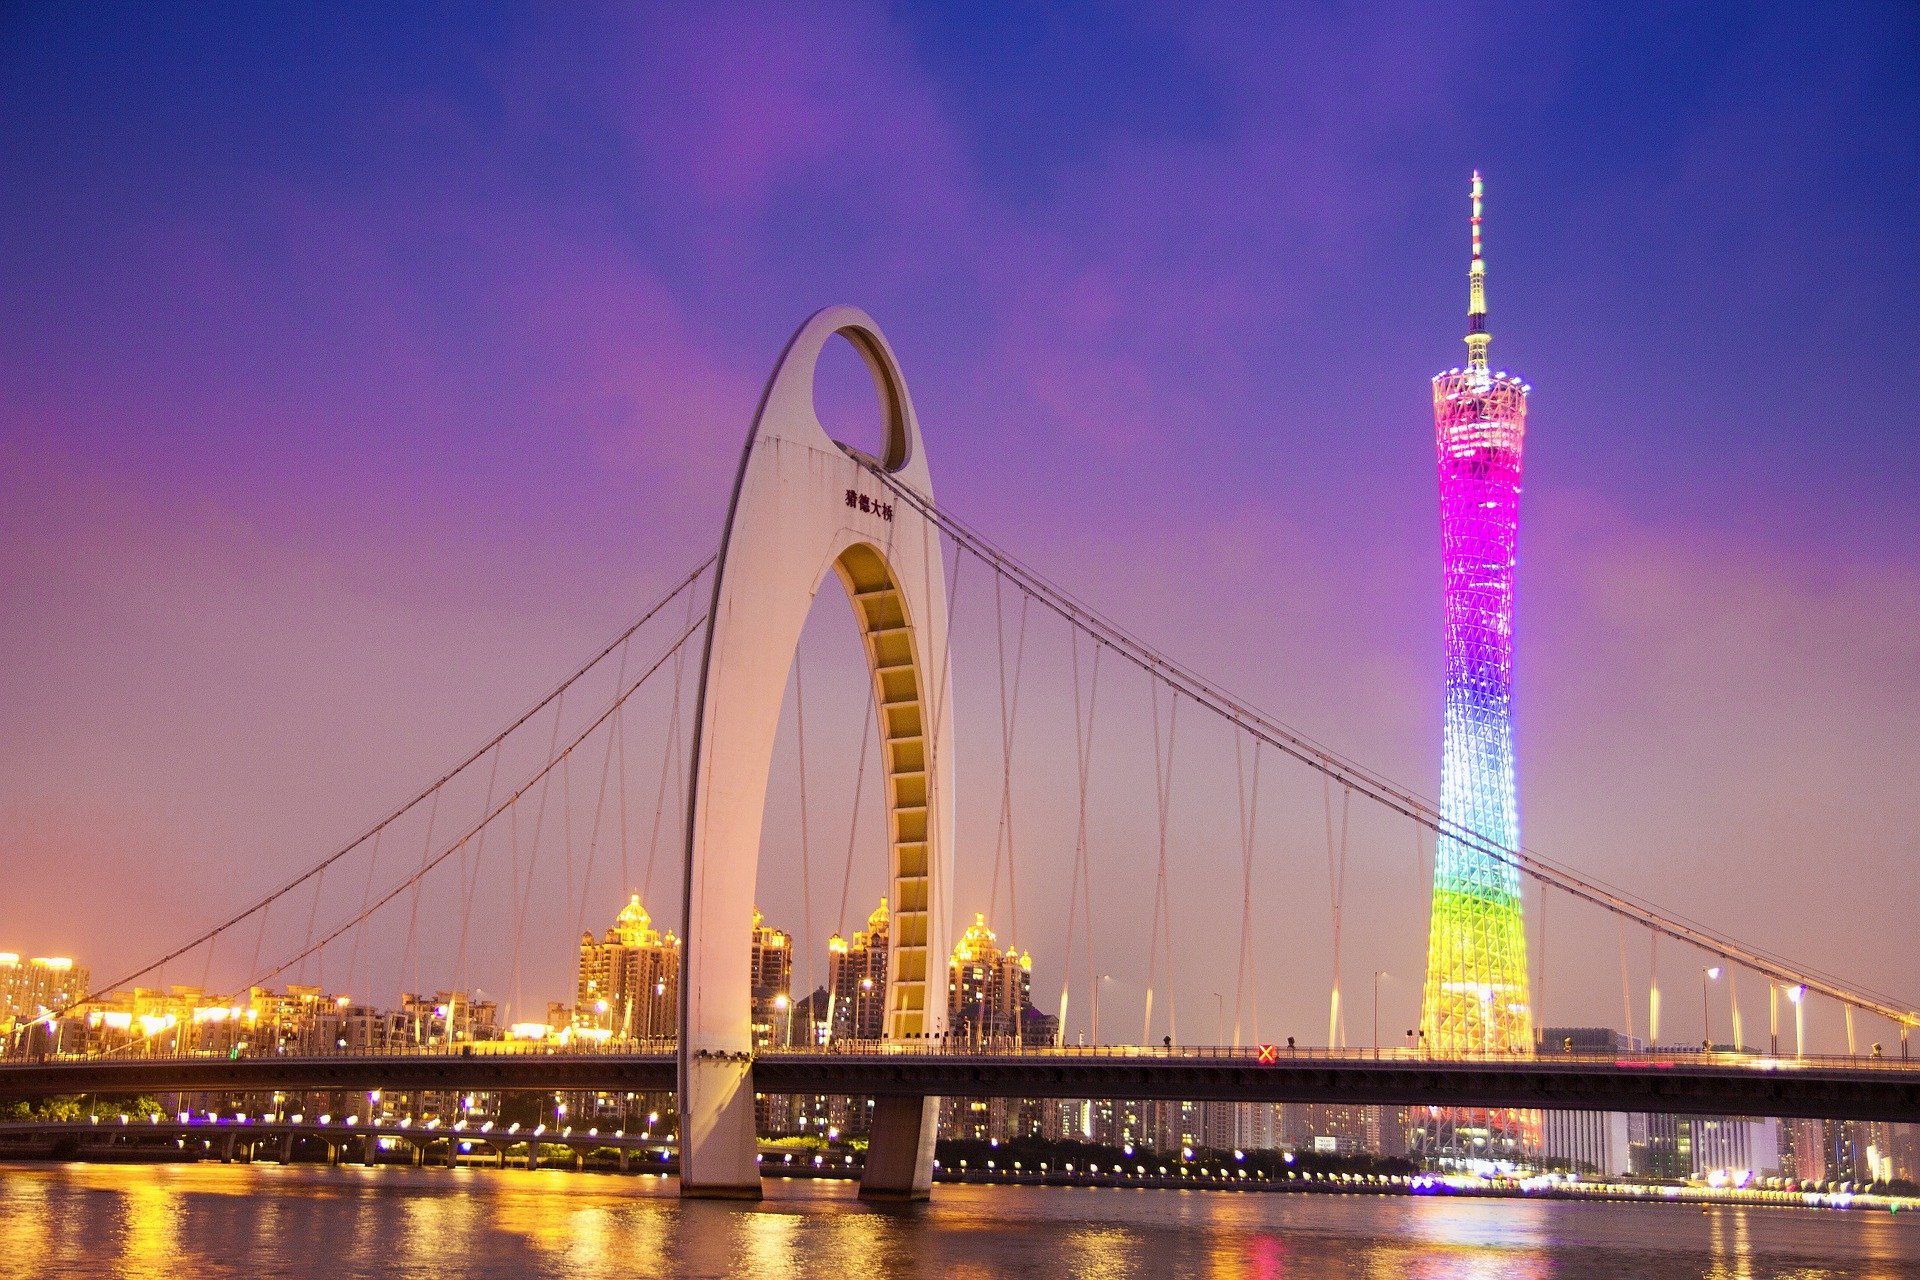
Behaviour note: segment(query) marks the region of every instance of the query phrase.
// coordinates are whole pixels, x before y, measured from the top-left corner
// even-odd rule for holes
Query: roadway
[[[753,1059],[755,1089],[766,1094],[1148,1099],[1526,1108],[1825,1118],[1920,1123],[1920,1065],[1909,1060],[1853,1057],[1783,1058],[1747,1053],[1571,1053],[1509,1058],[1435,1058],[1404,1050],[1256,1050],[1216,1048],[1043,1048],[986,1052],[921,1050],[911,1046],[867,1045],[760,1053]],[[341,1092],[672,1092],[678,1066],[672,1054],[533,1049],[508,1052],[459,1048],[377,1054],[109,1057],[0,1060],[0,1098],[90,1094]]]

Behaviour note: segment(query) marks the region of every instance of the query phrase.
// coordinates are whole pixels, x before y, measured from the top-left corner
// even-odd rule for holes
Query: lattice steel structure
[[[1518,509],[1528,388],[1517,376],[1489,372],[1482,238],[1483,183],[1477,170],[1473,177],[1468,364],[1433,378],[1443,537],[1447,668],[1441,806],[1444,823],[1497,849],[1520,849],[1512,717],[1512,616]],[[1422,1034],[1425,1051],[1439,1056],[1532,1054],[1534,1037],[1519,869],[1511,859],[1445,834],[1436,846],[1428,964],[1422,1002]],[[1442,1163],[1521,1159],[1538,1148],[1539,1112],[1430,1108],[1414,1117],[1414,1138],[1423,1155]]]

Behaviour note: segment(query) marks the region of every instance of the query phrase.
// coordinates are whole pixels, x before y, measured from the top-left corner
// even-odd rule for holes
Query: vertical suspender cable
[[[1000,868],[1004,849],[1010,907],[1009,947],[1017,944],[1017,892],[1015,878],[1014,822],[1012,799],[1011,769],[1024,665],[1024,649],[1031,599],[1023,593],[1010,694],[1007,669],[1003,602],[1000,579],[995,579],[995,601],[998,663],[1000,682],[1000,714],[1003,775],[1000,806],[996,831],[995,860],[988,915],[991,921],[997,912]]]
[[[593,863],[599,852],[599,835],[601,820],[607,811],[607,779],[612,776],[612,754],[615,742],[620,736],[620,712],[616,710],[607,724],[607,750],[601,754],[601,783],[598,794],[593,799],[593,826],[588,836],[588,868],[580,880],[580,911],[574,920],[574,934],[582,933],[588,924],[588,899],[593,891]],[[611,680],[614,691],[626,688],[626,660],[629,645],[620,645],[620,665]],[[482,832],[479,839],[486,839],[486,833]]]
[[[1064,947],[1062,953],[1063,981],[1058,1018],[1063,1041],[1068,1015],[1076,921],[1076,911],[1080,909],[1082,892],[1090,899],[1091,887],[1087,853],[1088,841],[1088,794],[1093,722],[1093,700],[1097,695],[1100,646],[1095,643],[1091,687],[1084,717],[1078,632],[1070,630],[1069,637],[1073,683],[1077,789],[1078,796],[1074,858],[1071,874]],[[1091,952],[1089,939],[1087,968],[1091,984]]]
[[[1158,691],[1159,683],[1150,680],[1149,689],[1153,712],[1158,830],[1158,860],[1155,893],[1149,942],[1149,967],[1144,1013],[1143,1044],[1151,1041],[1151,1020],[1157,962],[1164,957],[1168,998],[1168,1041],[1177,1038],[1170,935],[1171,908],[1167,872],[1168,836],[1174,747],[1180,696],[1177,690],[1172,694],[1165,741],[1161,740]]]
[[[1626,934],[1625,927],[1626,921],[1624,917],[1616,917],[1619,936],[1619,947],[1623,1008],[1627,1035],[1630,1042],[1634,1037],[1634,1028],[1635,1024],[1632,1004]]]
[[[1657,956],[1659,935],[1658,931],[1649,929],[1650,945],[1649,1031],[1648,1048],[1658,1048],[1661,1008],[1661,1001],[1657,965]]]
[[[599,839],[622,710],[617,708],[608,722],[606,744],[603,752],[602,773],[599,781],[591,826],[587,856],[580,889],[580,897],[574,933],[579,934],[584,928]],[[625,687],[625,672],[630,650],[624,643],[621,648],[614,686],[617,692]],[[569,889],[569,906],[573,905]]]
[[[926,763],[930,802],[928,816],[929,830],[948,830],[947,808],[953,801],[934,780],[943,776],[939,744],[948,709],[946,697],[952,673],[953,615],[957,608],[961,578],[962,550],[956,541],[952,579],[948,597],[947,631],[940,659],[940,670],[934,676],[935,690],[927,740]],[[946,883],[948,877],[930,873],[929,920],[952,920],[951,886]],[[935,1006],[924,1009],[923,1037],[943,1036],[947,1030],[948,1008]],[[945,569],[934,538],[923,542],[923,573],[931,580],[932,571]],[[893,1033],[893,989],[898,980],[898,968],[890,959],[886,1033]],[[929,979],[932,965],[949,965],[950,957],[928,953]],[[889,884],[894,869],[890,862],[888,870]],[[937,799],[939,809],[932,807],[932,799]]]
[[[456,984],[463,992],[469,987],[467,966],[469,933],[474,893],[477,887],[488,829],[483,827],[478,836],[471,877],[465,874],[466,858],[463,852],[457,888],[463,900],[456,958]],[[503,741],[493,748],[482,812],[492,812]]]
[[[843,869],[842,887],[835,919],[834,936],[845,940],[851,878],[864,793],[864,777],[871,743],[878,731],[878,708],[873,683],[869,680],[864,717],[857,721],[859,742],[856,773],[850,806],[849,833]],[[838,1011],[838,983],[833,972],[830,958],[825,1017],[826,1034],[831,1040],[836,1034]]]
[[[523,1008],[522,974],[523,942],[537,865],[552,775],[549,769],[542,777],[527,857],[525,879],[515,895],[515,919],[512,961],[512,994],[515,1008]],[[554,717],[546,760],[551,761],[558,749],[558,739],[564,712],[564,692],[556,699]]]
[[[1337,846],[1335,840],[1331,796],[1331,780],[1323,776],[1323,796],[1325,813],[1331,910],[1333,975],[1330,1002],[1328,1047],[1343,1047],[1346,1041],[1342,1005],[1342,921],[1352,788],[1344,788]]]
[[[810,997],[813,988],[813,951],[814,939],[811,910],[810,831],[808,798],[803,665],[800,653],[796,650],[794,662],[797,756],[799,793],[799,828],[803,906],[804,951],[806,955],[805,985]],[[793,998],[789,990],[789,1002]]]
[[[433,837],[442,792],[436,789],[430,806],[420,874],[413,882],[409,915],[409,922],[400,975],[405,979],[410,963],[413,989],[417,993],[420,986],[420,959],[417,934],[420,893],[425,871],[433,856]]]
[[[1243,895],[1240,932],[1240,952],[1235,994],[1235,1013],[1232,1044],[1236,1048],[1241,1045],[1243,1032],[1243,1010],[1249,987],[1252,964],[1252,878],[1262,744],[1256,739],[1253,746],[1251,792],[1249,797],[1247,766],[1243,755],[1244,739],[1237,733],[1234,738],[1239,819],[1242,850],[1242,889]],[[1254,1021],[1257,1036],[1257,997],[1256,993]]]

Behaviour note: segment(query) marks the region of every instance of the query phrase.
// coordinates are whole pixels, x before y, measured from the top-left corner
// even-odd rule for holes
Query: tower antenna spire
[[[1469,352],[1468,370],[1483,377],[1488,370],[1487,356],[1490,334],[1487,329],[1485,290],[1485,266],[1482,241],[1483,203],[1484,187],[1480,172],[1474,169],[1471,190],[1471,235],[1472,253],[1470,271],[1469,331],[1465,339]]]

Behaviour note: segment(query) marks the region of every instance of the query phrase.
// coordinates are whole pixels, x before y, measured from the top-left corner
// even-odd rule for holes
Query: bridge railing
[[[932,1038],[913,1042],[841,1041],[819,1046],[768,1046],[754,1051],[754,1058],[887,1057],[960,1057],[980,1059],[1081,1059],[1239,1063],[1255,1065],[1392,1063],[1397,1064],[1527,1063],[1650,1069],[1704,1066],[1772,1071],[1812,1068],[1911,1071],[1917,1064],[1908,1058],[1873,1054],[1837,1055],[1774,1054],[1753,1049],[1561,1050],[1503,1054],[1442,1053],[1416,1047],[1234,1046],[1184,1045],[1024,1045]],[[137,1052],[13,1052],[0,1054],[0,1061],[10,1065],[101,1063],[256,1061],[296,1062],[466,1058],[558,1058],[596,1060],[612,1057],[665,1059],[676,1053],[674,1040],[650,1040],[597,1042],[486,1041],[396,1045],[200,1050],[147,1043]]]

